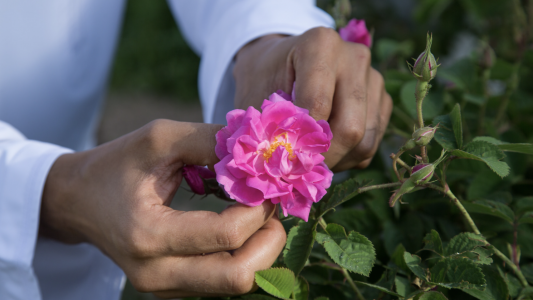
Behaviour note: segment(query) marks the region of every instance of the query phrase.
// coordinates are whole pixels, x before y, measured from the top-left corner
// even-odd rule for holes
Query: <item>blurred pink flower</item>
[[[330,186],[333,174],[323,161],[324,157],[320,153],[326,152],[330,146],[332,135],[328,122],[322,120],[318,121],[309,116],[309,111],[296,106],[288,100],[289,95],[281,92],[272,94],[268,100],[263,100],[262,113],[250,106],[246,111],[238,109],[230,111],[226,116],[228,125],[219,131],[216,136],[217,141],[216,152],[221,161],[215,165],[217,180],[222,185],[231,198],[246,205],[255,206],[268,199],[275,204],[280,203],[285,216],[290,214],[307,221],[312,203],[318,202],[326,193],[326,189]]]
[[[339,33],[342,39],[346,41],[351,42],[363,44],[370,47],[372,43],[371,36],[369,32],[366,27],[365,21],[363,20],[351,19],[347,25],[347,26],[339,29]]]
[[[183,175],[187,183],[195,194],[204,195],[205,193],[204,183],[201,179],[206,179],[215,178],[216,174],[208,169],[204,167],[193,165],[187,165],[183,167]]]

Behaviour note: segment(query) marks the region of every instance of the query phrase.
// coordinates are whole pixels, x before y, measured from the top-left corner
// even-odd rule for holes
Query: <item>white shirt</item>
[[[95,132],[125,5],[124,0],[52,0],[42,1],[20,0],[0,0],[0,299],[118,299],[124,283],[124,274],[111,260],[90,244],[68,245],[38,236],[40,200],[47,173],[58,156],[69,152],[86,150],[95,146]],[[169,4],[187,41],[202,58],[199,77],[199,90],[206,122],[225,123],[224,114],[233,107],[234,83],[231,73],[233,56],[244,44],[265,34],[278,33],[295,35],[317,26],[333,27],[333,20],[327,14],[315,7],[312,0],[226,0],[169,0]]]

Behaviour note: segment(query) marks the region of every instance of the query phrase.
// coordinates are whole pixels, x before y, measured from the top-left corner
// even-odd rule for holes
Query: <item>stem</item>
[[[399,181],[401,181],[401,178],[396,165],[397,161],[401,155],[405,151],[401,150],[393,156],[393,164],[392,162],[393,169]]]
[[[418,80],[416,86],[415,93],[417,113],[418,124],[419,128],[420,128],[424,127],[423,112],[422,107],[423,101],[429,90],[430,86],[428,82]],[[421,154],[424,163],[428,163],[428,160],[426,146],[421,146]]]
[[[357,191],[358,193],[362,193],[368,191],[376,189],[381,189],[394,187],[399,186],[403,183],[399,182],[393,182],[395,183],[390,183],[375,185],[363,187],[358,189]]]
[[[449,189],[446,191],[439,186],[432,184],[428,184],[427,187],[437,190],[447,195],[458,208],[471,227],[474,233],[481,235],[479,230],[472,219],[469,214],[452,192]],[[514,263],[506,256],[495,247],[487,242],[487,247],[494,252],[494,254],[504,261],[506,265],[510,267],[514,272],[517,276],[523,286],[525,287],[529,286],[529,285],[523,274],[517,265]]]
[[[361,293],[352,279],[348,272],[345,268],[342,268],[342,272],[344,276],[356,294],[358,300],[365,300],[364,296]]]
[[[359,290],[350,276],[348,272],[345,268],[341,267],[341,270],[346,279],[347,280],[354,291],[356,293],[357,299],[361,300],[365,300],[365,299]],[[321,216],[318,221],[319,224],[325,231],[327,227],[327,224]]]

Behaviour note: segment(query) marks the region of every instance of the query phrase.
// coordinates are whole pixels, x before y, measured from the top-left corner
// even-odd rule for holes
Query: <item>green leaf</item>
[[[506,205],[500,202],[489,200],[477,200],[472,202],[461,201],[461,203],[469,213],[478,213],[482,214],[491,215],[505,220],[512,223],[514,219],[514,214],[512,210]]]
[[[484,290],[486,286],[485,278],[479,265],[466,258],[446,258],[436,263],[431,269],[431,282],[447,288],[475,289]]]
[[[453,124],[450,115],[442,115],[433,119],[432,123],[435,127],[438,123],[440,125],[435,133],[434,138],[444,149],[450,150],[459,148],[457,143],[453,129]]]
[[[356,281],[354,279],[354,282],[358,284],[367,286],[378,290],[385,293],[398,297],[402,297],[401,295],[394,292],[384,287],[378,285],[367,283],[368,282]]]
[[[482,291],[475,289],[461,289],[466,293],[481,300],[494,300],[507,299],[509,295],[509,291],[507,285],[497,269],[493,267],[484,265],[486,266],[481,266],[482,271],[487,284],[486,289]]]
[[[366,276],[368,276],[375,262],[375,251],[373,245],[367,238],[360,234],[353,231],[347,236],[343,227],[337,224],[327,224],[326,233],[317,232],[316,238],[319,243],[323,245],[329,255],[335,263],[353,272]]]
[[[295,278],[294,274],[291,270],[284,268],[272,268],[264,270],[258,271],[255,274],[255,279],[258,286],[268,293],[276,297],[287,299],[291,296],[295,283]]]
[[[502,269],[498,269],[508,288],[509,292],[509,296],[512,298],[516,298],[519,294],[522,288],[522,286],[519,280],[514,276],[508,273],[504,274],[501,270]]]
[[[533,155],[533,144],[525,143],[509,143],[501,141],[492,137],[483,136],[481,137],[477,137],[472,140],[475,141],[485,141],[498,146],[499,149],[503,151],[512,152],[522,153],[526,154]]]
[[[532,213],[531,211],[526,213],[519,219],[519,223],[524,224],[533,224],[533,211]]]
[[[446,248],[446,255],[448,256],[461,254],[470,251],[472,251],[479,247],[485,246],[488,244],[484,238],[480,235],[472,233],[460,233],[451,239]]]
[[[427,292],[414,299],[421,300],[448,300],[442,293],[435,291],[429,291],[431,292]]]
[[[485,97],[481,95],[477,95],[473,94],[465,93],[463,97],[466,101],[475,104],[482,106],[481,105],[485,104],[486,100],[486,98]]]
[[[490,168],[502,178],[509,174],[509,167],[506,162],[501,161],[505,156],[501,150],[495,145],[485,141],[474,141],[468,144],[467,144],[464,150],[460,150],[456,149],[451,151],[451,154],[461,158],[471,159],[481,161],[485,163]]]
[[[529,196],[531,197],[524,197],[519,199],[515,201],[514,208],[516,214],[519,215],[529,211],[533,211],[533,197]]]
[[[415,91],[417,80],[412,80],[405,83],[402,87],[400,91],[400,98],[402,105],[407,113],[414,119],[417,119],[416,106]],[[423,115],[424,119],[431,119],[439,115],[444,107],[444,102],[442,99],[442,93],[435,93],[430,91],[426,96],[422,104]]]
[[[531,263],[521,266],[521,270],[524,276],[527,280],[529,282],[533,284],[533,263]]]
[[[427,281],[427,276],[425,270],[425,269],[422,265],[421,258],[406,251],[405,253],[404,251],[404,260],[408,268],[418,277],[422,279]]]
[[[396,292],[403,297],[411,293],[415,290],[411,284],[408,278],[407,278],[400,276],[396,276],[395,278],[395,282]]]
[[[409,273],[411,271],[410,270],[406,264],[404,259],[405,247],[400,242],[396,248],[392,255],[391,256],[391,261],[402,270],[405,272]]]
[[[442,242],[441,240],[438,232],[432,229],[430,233],[429,233],[424,237],[423,241],[425,244],[423,250],[429,250],[434,252],[440,255],[443,255],[444,251],[443,250]]]
[[[459,104],[456,104],[452,110],[450,114],[450,118],[452,122],[452,125],[455,138],[458,148],[462,148],[463,142],[463,135],[462,122],[460,106]]]
[[[301,272],[311,252],[315,239],[317,222],[307,222],[300,220],[297,225],[290,229],[283,254],[285,263],[289,269],[293,271],[297,275]]]
[[[519,295],[518,300],[527,299],[529,297],[533,296],[533,287],[529,286],[524,288],[523,288]]]
[[[352,178],[350,178],[342,183],[335,186],[332,193],[330,192],[331,196],[324,200],[320,201],[317,211],[316,215],[316,219],[318,219],[330,210],[343,203],[355,197],[358,193],[358,189],[362,187],[367,185],[370,181],[365,181],[361,183]]]
[[[274,300],[279,299],[267,295],[257,294],[250,294],[248,295],[244,295],[239,298],[239,299],[246,300]]]
[[[301,276],[299,276],[294,287],[293,294],[293,299],[296,300],[307,300],[309,295],[309,285],[305,278]]]

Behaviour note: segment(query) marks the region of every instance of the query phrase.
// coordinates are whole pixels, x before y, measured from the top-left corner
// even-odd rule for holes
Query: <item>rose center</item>
[[[285,133],[279,135],[275,137],[273,142],[271,143],[269,147],[264,149],[263,151],[263,155],[266,160],[267,163],[276,149],[280,146],[284,147],[289,154],[289,159],[291,160],[295,158],[296,157],[294,154],[291,143],[286,142],[288,139],[288,135],[285,131]],[[278,137],[279,138],[284,135],[285,136],[285,140],[278,141]]]

